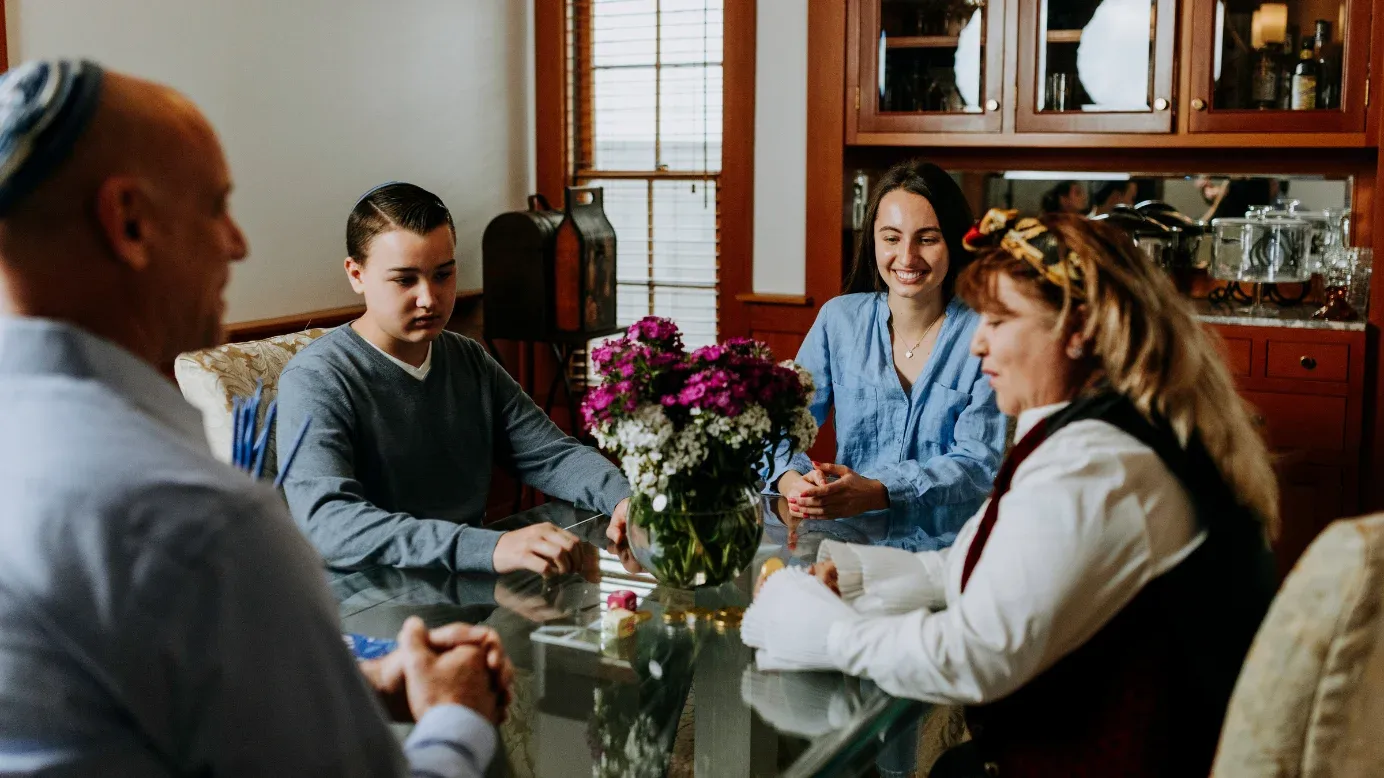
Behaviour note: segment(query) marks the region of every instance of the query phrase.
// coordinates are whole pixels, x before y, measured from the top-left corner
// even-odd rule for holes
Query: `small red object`
[[[636,611],[637,599],[635,593],[629,590],[618,590],[610,594],[607,599],[607,604],[610,609],[621,608],[630,611]]]

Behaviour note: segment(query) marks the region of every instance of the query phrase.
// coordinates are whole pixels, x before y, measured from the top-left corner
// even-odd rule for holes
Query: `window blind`
[[[568,79],[567,134],[573,184],[604,187],[604,207],[617,235],[617,286],[619,323],[627,324],[647,315],[667,316],[678,323],[690,348],[715,342],[717,335],[717,291],[719,260],[718,199],[722,136],[722,96],[723,0],[567,0]]]

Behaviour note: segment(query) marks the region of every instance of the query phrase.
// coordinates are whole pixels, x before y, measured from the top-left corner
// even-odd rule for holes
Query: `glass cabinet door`
[[[999,0],[861,0],[856,58],[858,128],[862,131],[887,132],[999,132],[1002,79],[1003,2]]]
[[[1172,100],[1175,17],[1175,0],[1022,0],[1019,11],[1019,87],[1016,129],[1021,132],[1170,132],[1173,128]]]
[[[1369,36],[1369,0],[1288,0],[1284,2],[1261,2],[1257,0],[1195,0],[1195,20],[1188,37],[1192,49],[1189,130],[1196,132],[1363,132],[1367,59],[1365,42]]]

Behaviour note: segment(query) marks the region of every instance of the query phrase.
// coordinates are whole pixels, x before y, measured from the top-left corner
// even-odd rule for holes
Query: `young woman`
[[[839,518],[890,508],[916,528],[916,548],[945,547],[989,492],[1005,445],[1006,424],[978,360],[966,350],[979,318],[954,296],[955,279],[969,258],[961,242],[973,219],[962,192],[950,176],[936,165],[916,160],[891,168],[875,186],[865,220],[872,228],[859,242],[847,294],[825,303],[796,360],[812,374],[817,388],[811,409],[820,425],[833,410],[837,447],[835,462],[815,464],[804,456],[780,459],[769,483],[788,499],[794,517]]]
[[[506,463],[527,483],[555,497],[621,516],[630,490],[622,474],[601,455],[562,433],[479,343],[444,329],[455,303],[455,234],[451,215],[437,196],[410,183],[390,183],[371,190],[356,203],[347,221],[345,271],[352,288],[366,299],[364,316],[317,339],[291,361],[279,379],[278,441],[289,441],[309,414],[313,423],[284,487],[294,517],[329,564],[339,567],[383,565],[503,572],[519,569],[567,572],[576,562],[577,537],[547,523],[501,534],[481,527],[493,463]]]
[[[809,669],[834,668],[873,679],[892,695],[966,706],[974,741],[937,764],[931,775],[986,776],[988,762],[1003,776],[1186,776],[1208,774],[1224,712],[1241,664],[1275,589],[1275,573],[1264,535],[1278,520],[1277,491],[1269,457],[1213,340],[1169,282],[1116,228],[1064,214],[1012,221],[1012,214],[993,211],[967,239],[983,252],[960,279],[960,294],[984,315],[972,344],[1005,412],[1018,415],[1018,434],[985,508],[966,524],[952,549],[923,553],[823,542],[816,577],[793,569],[766,580],[741,627],[763,664]]]

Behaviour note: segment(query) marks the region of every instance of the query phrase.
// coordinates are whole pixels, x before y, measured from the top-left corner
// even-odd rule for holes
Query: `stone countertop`
[[[1224,325],[1346,331],[1362,331],[1367,327],[1364,318],[1354,321],[1328,321],[1312,319],[1311,315],[1319,306],[1314,304],[1280,307],[1271,303],[1265,303],[1265,308],[1278,312],[1278,316],[1256,316],[1238,312],[1242,305],[1233,306],[1212,304],[1203,299],[1197,299],[1193,304],[1199,319],[1204,322]]]

